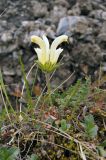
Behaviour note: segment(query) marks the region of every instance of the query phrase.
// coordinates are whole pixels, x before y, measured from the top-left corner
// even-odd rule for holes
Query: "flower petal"
[[[63,50],[64,49],[59,48],[58,50],[57,48],[55,55],[56,53],[55,61],[57,62],[58,59],[60,54]]]
[[[39,45],[40,48],[44,50],[45,50],[46,47],[44,41],[39,37],[34,35],[32,36],[31,37],[31,42],[36,43],[38,45]]]
[[[52,63],[53,64],[57,63],[60,53],[64,50],[60,48],[56,50],[54,55],[53,53],[52,55],[54,56],[50,57],[51,64]]]
[[[42,64],[45,64],[46,60],[46,47],[45,42],[39,37],[34,35],[32,36],[31,37],[31,42],[36,43],[38,46],[39,44],[39,46],[41,50],[41,54],[40,59],[38,58]],[[39,51],[38,50],[37,48],[37,55]]]
[[[42,53],[41,49],[37,48],[34,48],[35,52],[37,53],[38,59],[41,63],[42,60]]]
[[[49,42],[46,36],[44,35],[43,34],[43,39],[45,43],[46,47],[46,62],[50,61],[49,60],[50,55],[49,46]]]
[[[68,40],[68,36],[64,35],[57,37],[52,43],[50,50],[50,59],[52,63],[56,63],[60,54],[62,51],[62,49],[61,48],[56,50],[57,46],[63,42]]]
[[[45,42],[47,52],[49,49],[49,43],[48,39],[44,34],[43,37],[42,37],[44,42]]]
[[[53,51],[55,51],[58,45],[62,43],[63,42],[67,42],[68,38],[68,36],[64,35],[62,35],[58,37],[52,42],[51,49]]]

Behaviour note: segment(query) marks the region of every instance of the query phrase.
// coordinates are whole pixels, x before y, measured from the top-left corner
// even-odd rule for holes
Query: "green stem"
[[[50,103],[51,106],[52,104],[51,96],[51,92],[50,79],[50,74],[48,73],[45,74],[46,79],[47,91],[48,98]]]

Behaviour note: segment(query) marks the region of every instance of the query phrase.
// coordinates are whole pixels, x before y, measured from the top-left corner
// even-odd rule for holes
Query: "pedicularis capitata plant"
[[[36,62],[38,66],[45,74],[46,78],[46,82],[48,90],[48,95],[50,95],[50,73],[54,71],[55,69],[59,67],[59,66],[61,64],[57,63],[60,53],[64,50],[60,48],[57,49],[58,46],[63,42],[67,42],[68,40],[68,36],[64,35],[62,35],[58,37],[52,42],[51,47],[48,40],[48,39],[45,35],[41,36],[43,37],[41,38],[37,36],[33,35],[31,37],[31,42],[32,42],[38,45],[40,47],[38,48],[34,48],[35,52],[37,53],[38,59]]]

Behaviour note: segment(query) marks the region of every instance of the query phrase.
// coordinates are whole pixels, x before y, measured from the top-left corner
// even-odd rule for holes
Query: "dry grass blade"
[[[71,78],[72,78],[73,74],[74,76],[75,70],[70,76],[69,75],[67,79],[66,79],[58,86],[52,91],[51,90],[51,94],[52,94],[64,84]]]
[[[79,144],[80,151],[80,155],[82,159],[83,160],[87,160],[82,148],[81,144]]]

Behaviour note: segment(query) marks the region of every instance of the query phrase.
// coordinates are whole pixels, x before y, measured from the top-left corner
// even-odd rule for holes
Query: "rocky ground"
[[[0,146],[8,147],[17,146],[20,150],[19,160],[21,158],[26,160],[27,155],[31,156],[31,154],[36,153],[40,157],[46,160],[49,159],[61,159],[65,160],[69,158],[73,160],[82,159],[97,159],[104,160],[106,156],[106,107],[106,97],[104,87],[106,90],[106,8],[106,0],[0,0],[0,79]],[[36,53],[34,51],[34,44],[31,44],[30,37],[34,34],[41,37],[45,33],[51,43],[57,36],[64,34],[68,35],[69,39],[69,44],[63,43],[61,47],[65,49],[60,57],[61,61],[64,65],[61,65],[60,68],[56,70],[51,82],[53,87],[57,86],[74,72],[73,76],[64,84],[63,88],[58,91],[50,97],[46,94],[42,95],[41,99],[38,98],[45,83],[45,78],[41,71],[38,69],[37,78],[34,87],[34,92],[31,87],[31,98],[27,92],[25,97],[21,92],[23,81],[22,67],[19,61],[20,55],[24,64],[26,73],[27,73],[34,63],[35,59],[37,59]],[[35,67],[28,77],[29,85],[33,85],[33,83],[37,69],[35,65]],[[76,81],[80,78],[85,79],[86,76],[86,81]],[[1,70],[2,72],[5,86],[3,85],[2,81]],[[52,97],[53,107],[49,102]],[[8,98],[11,98],[12,108]],[[9,115],[7,108],[5,108],[10,106]],[[7,97],[5,90],[5,87],[8,94]],[[20,111],[22,107],[22,114],[21,116]],[[76,84],[71,87],[70,84]],[[91,80],[87,77],[91,76]],[[49,120],[52,125],[49,125]],[[15,106],[15,113],[13,109]],[[7,154],[3,154],[4,157]],[[0,155],[2,150],[1,148]]]
[[[92,75],[93,78],[98,76],[98,70],[101,64],[103,71],[106,71],[105,59],[106,53],[106,1],[104,0],[57,0],[4,0],[0,0],[0,14],[1,12],[0,21],[0,66],[2,70],[4,78],[6,84],[22,83],[22,76],[20,67],[19,62],[19,55],[21,55],[27,72],[36,59],[36,55],[30,42],[30,36],[33,34],[40,36],[45,33],[51,42],[55,37],[56,37],[62,34],[67,34],[69,37],[69,44],[62,45],[65,49],[64,50],[62,62],[65,64],[55,73],[55,78],[52,82],[52,85],[59,84],[63,80],[69,76],[75,70],[75,74],[72,80],[68,81],[68,85],[74,82],[79,78],[84,76],[85,74]],[[35,74],[36,68],[30,77],[30,83],[32,83],[33,75]],[[38,81],[45,81],[39,78],[40,74],[38,74]]]

